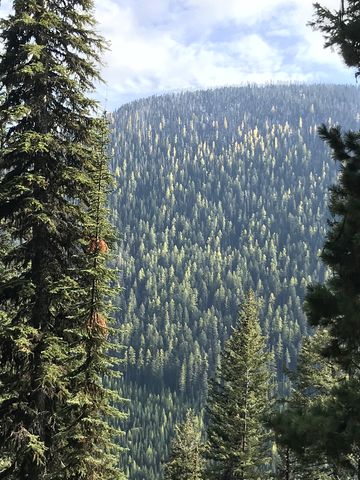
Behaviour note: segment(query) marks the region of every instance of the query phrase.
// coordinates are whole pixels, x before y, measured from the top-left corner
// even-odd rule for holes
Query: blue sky
[[[104,58],[103,76],[107,82],[107,87],[99,86],[96,97],[110,109],[115,108],[127,101],[154,94],[185,89],[194,89],[257,82],[262,83],[295,81],[300,82],[355,83],[353,72],[344,66],[340,56],[328,49],[324,51],[322,35],[306,26],[313,13],[312,0],[95,0],[95,10],[99,30],[111,43],[111,49]],[[321,0],[322,4],[332,9],[339,7],[340,0]],[[0,14],[4,15],[9,10],[10,0],[4,0],[0,9]]]

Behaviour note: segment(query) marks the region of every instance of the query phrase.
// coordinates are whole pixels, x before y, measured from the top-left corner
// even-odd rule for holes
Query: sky
[[[355,84],[354,73],[346,67],[337,53],[323,47],[323,36],[306,25],[313,15],[312,0],[95,0],[95,16],[98,22],[98,29],[110,43],[110,49],[104,57],[103,76],[107,86],[98,86],[96,96],[107,109],[114,109],[131,100],[165,92],[251,83],[307,82],[342,83]],[[11,0],[2,0],[0,8],[0,17],[10,12]],[[340,0],[321,0],[321,4],[331,9],[339,8]]]

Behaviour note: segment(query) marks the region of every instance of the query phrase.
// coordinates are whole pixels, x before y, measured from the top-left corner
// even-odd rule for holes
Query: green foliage
[[[290,407],[284,414],[279,416],[276,428],[285,445],[292,448],[305,459],[306,464],[321,465],[322,474],[327,478],[360,479],[360,446],[358,405],[360,400],[359,354],[360,350],[359,338],[360,328],[359,316],[360,280],[359,268],[360,256],[360,133],[351,130],[343,134],[340,127],[322,126],[319,130],[321,138],[327,142],[332,151],[332,155],[338,167],[337,182],[331,187],[329,203],[331,218],[321,257],[330,273],[325,283],[313,283],[308,289],[305,308],[310,325],[318,327],[317,334],[321,340],[316,346],[316,360],[307,354],[301,365],[307,365],[298,372],[298,391],[290,400]],[[358,76],[360,63],[359,34],[360,3],[356,0],[343,0],[340,11],[332,12],[315,3],[315,21],[311,24],[325,34],[326,46],[338,46],[346,64],[357,69],[356,76]],[[302,379],[304,375],[309,391],[303,395]],[[314,371],[311,360],[321,367]],[[308,376],[307,372],[313,373],[312,378]],[[310,470],[310,479],[315,473]],[[331,374],[326,366],[330,364]]]
[[[315,414],[318,419],[318,428],[317,432],[321,432],[321,438],[315,437],[320,449],[356,478],[360,478],[359,433],[360,424],[356,406],[360,399],[360,378],[359,374],[360,346],[359,338],[360,330],[359,314],[360,282],[359,266],[360,258],[360,174],[360,157],[359,153],[360,133],[351,131],[343,135],[339,127],[329,129],[324,126],[319,130],[321,135],[331,147],[335,161],[340,164],[337,183],[331,188],[329,206],[332,217],[321,257],[323,261],[332,271],[326,283],[310,285],[306,300],[306,310],[310,324],[327,329],[331,337],[320,353],[342,369],[344,377],[332,391],[327,403],[316,407]],[[310,438],[308,447],[312,446]]]
[[[333,391],[339,384],[343,376],[341,370],[328,360],[323,357],[321,352],[330,340],[329,334],[324,330],[318,330],[315,335],[304,340],[299,356],[299,361],[296,374],[292,375],[294,386],[290,396],[286,401],[282,412],[273,418],[272,425],[275,431],[280,457],[280,462],[277,467],[277,478],[283,478],[284,469],[290,475],[284,478],[295,479],[336,479],[340,472],[332,454],[324,452],[322,447],[325,440],[324,429],[330,428],[330,424],[325,422],[321,414],[326,408],[333,395]]]
[[[96,103],[86,95],[100,77],[96,65],[104,48],[103,40],[93,31],[92,2],[88,0],[65,1],[15,0],[13,13],[2,22],[1,37],[5,46],[0,63],[0,81],[5,94],[0,107],[1,130],[3,137],[0,159],[0,213],[1,231],[12,239],[1,253],[1,260],[7,273],[0,278],[0,359],[2,366],[0,378],[0,463],[3,467],[0,476],[5,479],[32,479],[104,480],[124,478],[118,469],[118,451],[113,438],[121,433],[109,425],[107,419],[113,416],[124,419],[117,407],[119,396],[104,386],[102,378],[111,374],[113,361],[107,352],[113,346],[108,342],[109,282],[113,277],[108,265],[106,242],[112,241],[104,205],[109,176],[104,146],[107,141],[108,132],[104,121],[96,116]]]
[[[290,448],[286,446],[284,447],[275,444],[273,447],[273,462],[274,470],[273,474],[271,478],[278,480],[290,480],[294,479],[294,470],[296,462],[296,458]]]
[[[307,294],[306,311],[310,324],[328,329],[331,339],[321,352],[322,356],[329,359],[343,370],[343,377],[333,389],[325,405],[318,405],[310,411],[311,416],[318,414],[321,438],[315,435],[314,441],[308,443],[310,447],[315,443],[321,452],[331,458],[336,465],[345,470],[350,478],[360,478],[360,445],[358,405],[360,400],[360,345],[359,341],[360,325],[359,319],[360,303],[360,275],[358,266],[360,261],[360,132],[351,130],[343,134],[340,127],[328,128],[323,125],[320,130],[320,135],[330,146],[333,158],[339,167],[337,181],[331,189],[329,203],[331,219],[322,254],[323,263],[331,270],[331,275],[325,283],[311,285]],[[360,2],[353,0],[342,1],[342,9],[332,15],[328,11],[317,4],[315,26],[324,33],[328,45],[335,45],[339,47],[346,64],[357,69],[355,76],[359,75],[360,59],[359,36]]]
[[[212,461],[210,469],[211,478],[222,480],[257,480],[265,477],[267,472],[266,467],[270,464],[269,443],[269,434],[264,425],[265,416],[271,408],[270,394],[271,388],[270,356],[266,351],[266,343],[259,326],[259,303],[251,290],[241,307],[238,323],[226,343],[221,358],[220,366],[217,372],[217,378],[211,383],[207,408],[209,417],[207,430],[209,447],[207,455]]]
[[[326,140],[332,149],[334,158],[340,165],[339,176],[336,184],[331,188],[329,206],[332,217],[321,257],[323,261],[331,270],[332,274],[325,284],[312,285],[308,292],[306,310],[309,321],[312,325],[322,325],[328,329],[332,337],[330,344],[326,350],[326,354],[341,365],[350,374],[357,371],[360,359],[360,324],[359,320],[360,274],[358,267],[360,260],[360,157],[359,151],[360,139],[360,133],[351,131],[342,136],[339,127],[328,129],[324,126],[320,131],[322,138]]]
[[[204,448],[201,438],[201,433],[199,425],[199,420],[190,409],[183,423],[175,426],[175,435],[172,441],[170,457],[164,468],[165,473],[164,480],[200,480],[204,478],[205,463],[203,458]]]
[[[309,24],[314,28],[321,31],[324,35],[325,41],[325,47],[337,47],[339,50],[347,66],[356,68],[356,77],[360,76],[360,14],[360,4],[359,0],[342,0],[340,10],[332,11],[322,6],[318,3],[314,3],[315,11],[315,20]]]
[[[264,303],[260,322],[274,356],[281,391],[288,392],[290,382],[284,374],[284,366],[294,370],[301,337],[309,331],[302,308],[305,289],[310,280],[324,281],[324,269],[315,253],[320,253],[326,230],[326,188],[335,181],[336,167],[328,158],[328,151],[317,136],[317,126],[324,121],[331,126],[334,118],[355,128],[359,123],[359,89],[346,86],[292,85],[282,86],[228,88],[154,97],[125,105],[111,116],[112,167],[117,187],[110,200],[112,220],[121,236],[120,251],[117,261],[124,289],[119,301],[121,319],[124,323],[124,340],[127,345],[125,383],[121,386],[124,396],[132,400],[125,444],[130,448],[123,465],[132,480],[160,480],[160,463],[168,458],[170,438],[174,425],[182,420],[188,408],[201,409],[207,392],[207,378],[214,373],[224,341],[228,338],[237,315],[238,301],[250,287]]]

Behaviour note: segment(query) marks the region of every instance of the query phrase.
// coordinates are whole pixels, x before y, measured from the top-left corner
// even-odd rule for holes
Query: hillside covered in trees
[[[176,422],[182,420],[188,407],[199,409],[205,400],[208,379],[218,364],[222,346],[236,320],[238,305],[250,287],[263,301],[261,324],[274,356],[280,393],[287,393],[289,386],[283,367],[294,369],[301,338],[308,333],[302,306],[305,288],[310,281],[324,281],[325,271],[316,257],[322,247],[326,228],[326,193],[337,172],[326,147],[317,135],[318,125],[339,123],[349,128],[359,128],[359,90],[355,87],[314,85],[276,86],[227,88],[154,97],[125,105],[112,115],[111,159],[116,185],[110,201],[111,215],[119,236],[119,254],[117,259],[123,291],[118,301],[126,348],[125,386],[121,381],[124,396],[130,399],[126,446],[130,449],[123,465],[131,480],[159,480],[162,463],[168,455],[169,438]]]

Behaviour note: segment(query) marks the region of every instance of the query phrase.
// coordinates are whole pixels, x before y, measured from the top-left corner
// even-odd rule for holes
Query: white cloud
[[[215,0],[184,0],[183,4],[188,7],[191,12],[195,12],[200,20],[209,24],[215,25],[221,22],[231,21],[240,22],[249,22],[253,24],[263,18],[264,18],[276,8],[282,4],[284,4],[284,0],[254,0],[250,1],[240,0],[225,0],[221,1]]]
[[[103,100],[108,90],[109,106],[116,106],[124,99],[172,90],[251,82],[286,81],[308,81],[325,79],[330,75],[351,79],[351,73],[344,67],[338,54],[323,49],[322,35],[306,26],[313,14],[312,0],[200,0],[95,0],[98,28],[111,43],[111,51],[106,54],[103,74],[108,83],[107,90],[99,86],[99,98]],[[326,0],[328,8],[338,8],[338,0]],[[1,6],[0,13],[9,8],[10,0],[4,0]]]
[[[12,1],[10,0],[4,0],[1,2],[0,9],[0,15],[3,16],[7,15],[10,13],[12,6]]]
[[[313,32],[307,25],[313,14],[312,0],[254,0],[250,2],[242,0],[183,0],[175,2],[170,0],[156,0],[153,10],[143,8],[145,0],[107,0],[97,4],[103,33],[112,41],[113,51],[108,57],[108,67],[104,73],[118,91],[125,95],[133,92],[138,95],[182,88],[205,87],[256,81],[260,82],[275,81],[306,81],[319,80],[319,71],[324,70],[323,79],[331,69],[331,74],[348,75],[351,82],[351,74],[345,69],[339,56],[323,48],[323,40],[320,32]],[[212,32],[228,27],[239,32],[229,40],[212,39]],[[275,46],[266,35],[276,25],[273,35],[284,40]],[[101,12],[111,7],[115,9],[106,23]],[[286,58],[286,44],[294,44],[292,58]],[[328,8],[338,8],[338,0],[327,0]],[[110,28],[117,16],[119,28],[115,31]],[[269,31],[262,30],[268,21]]]

